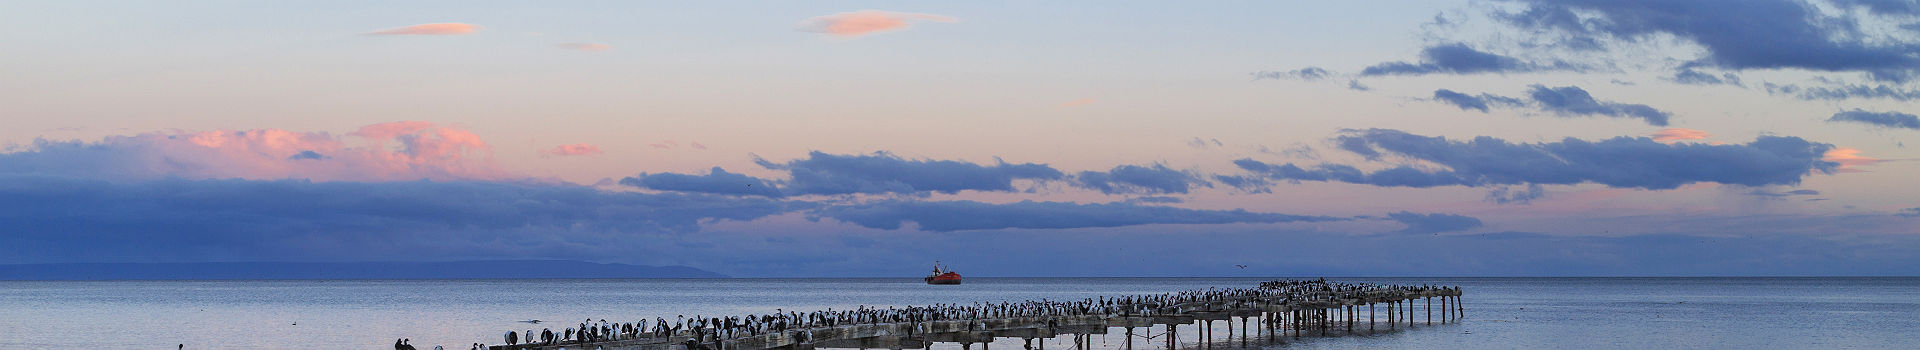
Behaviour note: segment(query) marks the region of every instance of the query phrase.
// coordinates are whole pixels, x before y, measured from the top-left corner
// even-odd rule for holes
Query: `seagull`
[[[1246,267],[1248,266],[1244,265],[1237,264],[1233,266],[1235,266],[1241,269],[1243,269],[1248,268]]]

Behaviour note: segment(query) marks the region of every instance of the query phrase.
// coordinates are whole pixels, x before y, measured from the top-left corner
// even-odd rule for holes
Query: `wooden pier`
[[[604,350],[808,350],[821,348],[930,349],[934,343],[955,343],[968,350],[976,343],[984,350],[997,338],[1022,338],[1025,350],[1033,350],[1035,339],[1043,340],[1072,334],[1075,349],[1090,348],[1092,334],[1124,333],[1124,349],[1143,348],[1179,349],[1185,346],[1207,349],[1220,344],[1247,346],[1251,342],[1283,342],[1290,338],[1363,334],[1458,321],[1465,314],[1457,287],[1345,284],[1322,281],[1269,281],[1256,288],[1194,291],[1148,296],[1104,298],[1071,302],[1042,301],[897,309],[868,309],[727,318],[696,324],[683,320],[669,325],[641,323],[586,325],[593,333],[581,334],[571,329],[533,343],[487,346],[491,350],[599,349]],[[1181,339],[1180,326],[1198,326],[1197,340]],[[1228,323],[1225,338],[1213,335],[1214,322]],[[1151,335],[1157,326],[1165,329],[1158,335]],[[1149,336],[1136,338],[1136,329]]]

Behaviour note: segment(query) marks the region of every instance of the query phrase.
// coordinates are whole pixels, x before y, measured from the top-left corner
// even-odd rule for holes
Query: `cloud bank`
[[[786,171],[793,177],[785,183],[785,188],[795,194],[835,195],[846,194],[919,193],[934,192],[950,194],[968,190],[983,191],[1014,191],[1013,181],[1017,179],[1052,180],[1063,178],[1064,174],[1047,165],[1031,163],[982,165],[964,161],[913,159],[907,159],[885,152],[862,155],[837,155],[814,151],[807,158],[793,160],[786,163],[774,163],[756,158],[757,163],[769,169]]]
[[[321,181],[493,180],[517,177],[491,162],[491,147],[478,136],[461,128],[410,121],[368,125],[341,138],[324,132],[297,132],[278,129],[226,130],[200,132],[158,132],[127,136],[110,136],[96,142],[37,140],[30,146],[0,154],[0,173],[57,175],[115,180],[147,180],[173,177],[189,179],[241,178],[246,179],[308,179]]]
[[[1881,79],[1896,79],[1920,69],[1920,55],[1914,55],[1916,42],[1913,36],[1867,30],[1869,19],[1843,14],[1828,14],[1817,10],[1815,4],[1800,0],[1719,0],[1685,1],[1636,0],[1622,1],[1572,0],[1516,0],[1523,7],[1519,11],[1497,13],[1501,20],[1518,28],[1576,40],[1621,44],[1653,43],[1674,38],[1693,43],[1705,49],[1705,55],[1691,62],[1688,66],[1708,66],[1726,69],[1792,69],[1863,72]],[[1863,6],[1878,14],[1911,18],[1911,13],[1891,10],[1911,7],[1911,3],[1879,1],[1839,1],[1842,6]]]
[[[1122,165],[1105,172],[1083,171],[1074,176],[1074,182],[1079,186],[1110,194],[1140,193],[1145,194],[1186,194],[1195,186],[1211,187],[1210,183],[1197,174],[1171,169],[1161,164],[1155,164],[1150,166]]]
[[[824,208],[814,215],[871,228],[892,230],[902,228],[905,223],[912,222],[922,231],[943,232],[973,230],[1016,229],[1056,229],[1112,227],[1155,224],[1209,224],[1343,221],[1348,219],[1343,218],[1250,212],[1243,210],[1200,210],[1158,206],[1145,206],[1122,202],[1095,204],[1025,201],[1006,204],[994,204],[971,201],[885,201],[872,203]]]
[[[1361,76],[1454,74],[1464,75],[1494,73],[1518,73],[1552,71],[1584,71],[1586,67],[1562,61],[1542,63],[1530,62],[1508,56],[1482,51],[1461,43],[1454,43],[1431,46],[1423,49],[1419,62],[1398,61],[1381,63],[1364,68],[1361,72]]]
[[[1467,216],[1441,213],[1434,213],[1424,214],[1401,211],[1388,214],[1388,218],[1406,225],[1406,228],[1396,232],[1402,234],[1435,234],[1443,232],[1463,231],[1481,227],[1483,223],[1479,219]]]
[[[779,198],[787,196],[774,182],[741,174],[727,172],[720,167],[714,167],[707,175],[691,175],[671,173],[651,174],[642,173],[638,176],[623,178],[620,184],[653,190],[731,195],[758,196],[773,198]]]
[[[627,235],[696,232],[702,223],[720,220],[745,221],[789,211],[807,203],[786,203],[762,199],[679,194],[652,194],[609,192],[580,186],[482,182],[339,182],[170,179],[124,182],[41,175],[0,174],[0,247],[7,247],[8,260],[41,262],[102,261],[204,261],[210,259],[253,261],[311,261],[494,258],[501,256],[614,256],[631,247]]]
[[[1434,169],[1405,164],[1368,172],[1351,165],[1327,163],[1308,168],[1289,163],[1276,165],[1249,159],[1235,161],[1239,167],[1265,179],[1291,181],[1330,181],[1390,187],[1481,186],[1535,184],[1571,184],[1594,183],[1619,188],[1672,189],[1686,184],[1702,182],[1756,186],[1797,184],[1811,173],[1834,173],[1842,164],[1821,159],[1833,146],[1793,137],[1763,136],[1745,145],[1713,145],[1693,143],[1664,144],[1648,138],[1619,137],[1595,142],[1571,138],[1549,143],[1516,143],[1485,136],[1465,141],[1418,135],[1390,129],[1354,130],[1335,139],[1342,149],[1376,161],[1390,156],[1438,166]]]
[[[808,195],[894,194],[924,195],[934,193],[954,194],[963,191],[981,191],[1002,192],[1015,191],[1014,180],[1059,180],[1065,178],[1065,174],[1045,164],[1026,163],[1018,164],[999,163],[988,165],[952,160],[906,159],[885,151],[868,154],[839,155],[815,151],[806,158],[777,163],[756,157],[755,162],[765,168],[787,173],[790,178],[785,180],[758,179],[739,174],[727,173],[718,168],[704,176],[667,173],[640,175],[623,179],[621,183],[649,189],[708,193],[778,197]],[[749,184],[767,189],[743,190]]]

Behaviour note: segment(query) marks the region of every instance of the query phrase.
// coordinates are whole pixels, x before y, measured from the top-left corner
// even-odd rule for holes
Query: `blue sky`
[[[0,110],[8,125],[0,131],[0,241],[12,251],[0,263],[561,259],[698,267],[738,276],[890,276],[915,274],[934,259],[980,275],[1684,275],[1915,274],[1920,258],[1920,170],[1905,143],[1920,132],[1920,4],[1894,0],[1632,1],[1514,0],[1502,1],[1212,2],[794,2],[790,3],[470,2],[0,3]]]

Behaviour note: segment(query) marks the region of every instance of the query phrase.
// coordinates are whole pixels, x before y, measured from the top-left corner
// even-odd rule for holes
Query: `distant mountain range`
[[[252,279],[275,280],[298,279],[551,279],[574,278],[727,278],[721,274],[685,266],[650,266],[555,260],[504,260],[496,261],[416,262],[220,262],[198,263],[76,263],[0,265],[0,280],[235,280]]]

